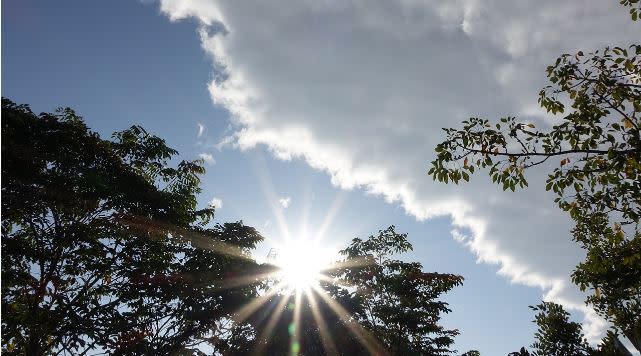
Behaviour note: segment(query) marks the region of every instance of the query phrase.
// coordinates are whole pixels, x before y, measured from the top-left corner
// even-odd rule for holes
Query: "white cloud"
[[[201,23],[200,38],[217,71],[224,71],[208,85],[213,101],[228,110],[237,129],[231,137],[241,150],[265,144],[279,159],[301,158],[314,168],[328,173],[333,183],[344,188],[361,187],[390,201],[400,203],[407,212],[420,220],[449,214],[457,231],[453,236],[477,255],[480,262],[498,264],[501,274],[513,281],[544,289],[546,297],[585,313],[591,333],[598,334],[600,321],[585,309],[582,296],[569,280],[570,271],[583,255],[569,239],[570,220],[554,206],[552,194],[543,193],[544,170],[530,172],[530,189],[507,194],[480,175],[464,186],[447,186],[433,182],[425,173],[436,143],[443,139],[441,128],[452,126],[473,115],[495,118],[505,115],[521,115],[543,128],[547,123],[536,104],[538,89],[546,84],[544,68],[560,54],[581,49],[585,51],[608,45],[627,45],[638,39],[641,31],[628,19],[628,13],[615,2],[593,0],[588,2],[469,0],[392,2],[385,0],[267,2],[184,0],[161,0],[161,10],[174,20],[195,16]]]
[[[223,205],[223,201],[219,198],[215,197],[209,202],[209,205],[214,207],[217,209],[222,209]]]
[[[198,157],[210,165],[212,165],[216,163],[214,158],[212,154],[204,152],[198,154]]]
[[[229,135],[231,136],[226,136],[221,139],[215,146],[216,149],[221,150],[225,147],[228,146],[233,146],[236,141],[236,135]]]
[[[291,198],[289,197],[282,197],[278,199],[278,202],[283,209],[284,207],[284,209],[289,207],[291,200]]]
[[[197,138],[201,138],[204,132],[205,128],[206,127],[202,124],[201,123],[197,123]]]

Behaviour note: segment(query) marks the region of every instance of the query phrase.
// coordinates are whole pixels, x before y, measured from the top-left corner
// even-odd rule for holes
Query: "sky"
[[[204,0],[114,1],[105,2],[24,0],[2,2],[2,96],[30,105],[36,113],[69,105],[85,118],[89,126],[104,137],[138,123],[179,151],[181,159],[204,159],[207,170],[202,182],[201,206],[215,205],[217,222],[241,220],[257,228],[267,239],[256,253],[259,258],[282,239],[284,225],[295,235],[322,233],[327,246],[340,249],[356,236],[365,237],[393,224],[399,232],[407,232],[415,250],[405,258],[421,262],[426,270],[462,274],[466,282],[445,297],[453,309],[443,322],[462,331],[455,344],[460,351],[475,349],[486,355],[507,354],[533,342],[533,316],[527,307],[544,299],[563,303],[584,326],[589,337],[596,338],[606,326],[583,305],[583,297],[568,277],[583,253],[569,240],[570,221],[553,203],[554,196],[544,192],[545,167],[529,173],[530,188],[507,194],[480,173],[464,186],[436,184],[426,173],[434,156],[434,146],[443,139],[442,127],[454,127],[468,117],[518,116],[543,128],[555,122],[537,106],[537,91],[546,84],[544,68],[564,52],[589,51],[608,45],[629,45],[641,35],[615,1],[524,1],[436,0],[366,1],[224,1]]]

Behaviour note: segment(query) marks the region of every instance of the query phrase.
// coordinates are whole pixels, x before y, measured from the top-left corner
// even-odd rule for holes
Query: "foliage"
[[[601,342],[597,349],[594,349],[592,355],[597,356],[633,356],[621,343],[616,332],[609,329],[606,335]]]
[[[539,102],[551,114],[563,114],[567,108],[563,101],[569,99],[572,110],[548,131],[537,130],[532,123],[518,121],[513,117],[503,118],[493,126],[487,119],[474,118],[464,121],[462,129],[444,129],[448,138],[436,147],[437,157],[428,173],[437,181],[458,183],[462,179],[467,181],[477,168],[488,168],[492,181],[502,185],[504,190],[527,186],[524,170],[543,163],[553,158],[558,158],[558,166],[554,168],[548,177],[546,188],[556,193],[559,206],[575,217],[592,213],[618,213],[625,222],[637,222],[641,213],[641,106],[641,46],[631,45],[630,51],[617,47],[586,55],[579,51],[576,55],[563,54],[546,72],[552,84],[540,91]]]
[[[601,216],[595,216],[577,225],[573,231],[574,239],[582,244],[587,250],[586,260],[578,265],[572,276],[573,281],[583,290],[593,289],[594,293],[587,298],[587,302],[593,306],[599,315],[611,321],[632,343],[638,350],[641,343],[641,234],[638,230],[632,238],[627,239],[620,225],[609,226],[605,217]]]
[[[525,347],[521,347],[521,349],[520,350],[516,352],[512,352],[507,355],[509,356],[531,356],[531,354]]]
[[[320,291],[311,290],[301,294],[291,293],[278,294],[272,297],[255,313],[248,320],[254,329],[255,336],[244,349],[250,352],[233,353],[238,355],[255,354],[278,355],[294,354],[303,355],[370,355],[369,349],[363,345],[360,334],[356,334],[352,331],[360,327],[347,317],[342,317],[321,297],[320,293],[325,293],[328,298],[345,310],[348,316],[353,312],[352,307],[358,307],[337,295],[329,296],[330,290],[337,291],[336,286],[326,285],[324,290]],[[386,354],[385,350],[380,349],[378,354]]]
[[[632,356],[619,341],[617,334],[611,330],[608,331],[606,336],[597,348],[591,347],[586,341],[580,324],[569,320],[569,313],[565,311],[561,305],[549,302],[544,302],[536,306],[530,306],[531,309],[537,312],[534,321],[538,327],[535,337],[536,341],[532,344],[533,352],[529,352],[524,346],[519,351],[510,353],[509,356],[528,356],[532,355],[543,356],[553,355],[558,356]]]
[[[114,134],[111,140],[106,140],[89,130],[81,118],[68,108],[36,115],[27,107],[2,98],[2,353],[35,355],[93,353],[103,351],[116,354],[163,354],[181,352],[200,343],[214,343],[229,332],[224,323],[237,308],[256,294],[252,287],[221,288],[220,280],[237,275],[251,273],[258,268],[248,254],[262,238],[254,229],[239,222],[207,227],[214,214],[213,208],[196,209],[196,197],[204,169],[199,161],[183,161],[173,168],[167,164],[178,153],[166,145],[164,140],[149,134],[138,125]]]
[[[360,355],[378,353],[440,355],[449,354],[457,330],[447,330],[438,324],[441,314],[452,311],[439,297],[462,282],[462,276],[422,272],[422,265],[391,259],[412,249],[405,234],[397,234],[393,226],[366,240],[356,239],[342,252],[345,257],[330,274],[335,279],[322,282],[320,290],[301,295],[275,294],[245,320],[238,320],[238,309],[268,293],[269,283],[258,277],[273,272],[271,266],[255,264],[249,253],[262,238],[254,229],[239,222],[211,225],[214,208],[197,209],[195,202],[204,168],[201,161],[182,161],[174,167],[168,165],[177,152],[139,126],[115,133],[110,141],[100,138],[69,108],[37,115],[26,106],[2,99],[2,349],[6,354],[83,354],[104,352],[114,354],[203,354],[205,344],[220,354],[339,354]],[[479,355],[474,350],[464,355]]]
[[[586,55],[581,50],[574,55],[564,54],[546,69],[550,84],[539,92],[539,105],[552,115],[563,115],[557,124],[546,130],[537,130],[534,124],[508,116],[493,124],[483,118],[471,118],[463,123],[463,129],[445,128],[446,140],[436,146],[437,156],[428,172],[434,179],[443,182],[469,181],[470,175],[481,168],[487,168],[493,182],[502,185],[503,190],[527,187],[525,171],[537,165],[553,164],[546,183],[546,190],[556,193],[555,202],[577,222],[572,236],[587,253],[586,260],[577,267],[572,279],[584,290],[594,288],[596,294],[586,299],[605,319],[613,323],[633,344],[637,350],[641,350],[641,314],[639,310],[641,288],[639,243],[640,239],[639,221],[641,211],[641,45],[632,45],[628,48],[610,47]],[[621,4],[631,8],[630,12],[633,20],[638,18],[639,1],[622,0]]]
[[[561,305],[549,302],[544,302],[536,306],[529,307],[537,313],[535,317],[535,321],[538,326],[538,330],[535,334],[536,341],[532,346],[535,350],[532,355],[539,356],[555,355],[562,356],[570,356],[587,355],[591,350],[582,332],[581,324],[569,321],[569,313],[565,311]]]
[[[622,5],[630,8],[629,11],[631,18],[633,21],[637,21],[641,16],[641,1],[639,0],[620,0],[620,4]]]
[[[442,294],[461,284],[464,277],[451,274],[429,273],[423,272],[421,264],[393,259],[395,255],[409,251],[412,247],[405,234],[398,234],[392,226],[365,240],[357,238],[345,249],[340,252],[345,258],[332,274],[338,281],[339,285],[349,286],[345,292],[360,304],[352,317],[383,345],[391,354],[444,355],[454,352],[449,349],[455,336],[459,334],[459,330],[447,330],[438,323],[442,314],[451,312],[447,303],[439,299]]]

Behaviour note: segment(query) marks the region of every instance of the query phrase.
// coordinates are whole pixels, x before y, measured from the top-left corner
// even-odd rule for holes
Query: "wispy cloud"
[[[198,154],[198,157],[210,165],[214,165],[216,162],[212,154],[204,152]]]
[[[289,204],[290,206],[291,198],[289,197],[282,197],[278,199],[278,201],[282,208],[288,208]]]
[[[219,151],[223,149],[224,147],[228,146],[232,146],[236,143],[237,139],[237,135],[233,134],[235,135],[231,135],[223,137],[215,146]]]
[[[199,123],[197,123],[197,138],[201,138],[202,137],[204,133],[205,127],[203,124]]]

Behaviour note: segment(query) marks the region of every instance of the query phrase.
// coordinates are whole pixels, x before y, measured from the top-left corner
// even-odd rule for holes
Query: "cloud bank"
[[[436,184],[425,174],[434,155],[433,147],[443,139],[442,127],[450,127],[471,116],[497,117],[515,114],[537,123],[538,128],[551,124],[536,104],[537,92],[545,83],[544,70],[560,53],[596,49],[606,45],[628,45],[639,38],[639,30],[629,21],[627,11],[612,1],[559,2],[550,0],[530,1],[431,0],[375,1],[254,1],[160,0],[160,10],[172,20],[194,18],[199,22],[202,47],[212,59],[215,74],[209,88],[213,102],[229,111],[237,131],[226,141],[243,150],[264,144],[280,159],[300,158],[314,168],[328,173],[334,185],[347,189],[362,188],[404,208],[407,213],[421,220],[440,215],[450,215],[456,229],[453,236],[477,255],[480,262],[498,264],[500,273],[512,281],[543,289],[546,297],[585,312],[588,336],[596,336],[604,326],[583,304],[583,297],[570,282],[568,275],[583,253],[569,240],[570,221],[555,207],[552,196],[543,192],[544,170],[529,172],[530,188],[516,193],[504,193],[480,174],[463,187]]]

